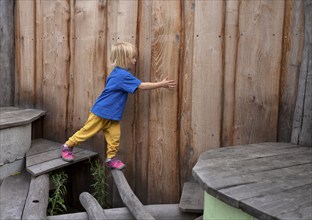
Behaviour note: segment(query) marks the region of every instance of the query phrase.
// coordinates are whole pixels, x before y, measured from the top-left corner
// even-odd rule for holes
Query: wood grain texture
[[[68,108],[68,120],[69,130],[67,133],[67,137],[71,136],[84,125],[89,115],[89,113],[96,99],[102,91],[104,86],[106,77],[105,74],[105,45],[106,37],[105,33],[106,17],[106,12],[107,8],[106,1],[77,1],[73,4],[71,4],[71,11],[72,20],[70,26],[72,36],[71,43],[71,51],[72,61],[70,68],[70,88]],[[99,133],[89,140],[87,142],[91,150],[98,151],[101,157],[105,157],[104,142],[103,134]]]
[[[31,180],[30,175],[26,172],[22,172],[22,173],[14,176],[10,176],[10,177],[4,179],[1,185],[0,190],[1,197],[0,198],[0,219],[21,219],[22,217],[23,212],[29,188],[30,180]]]
[[[42,105],[44,109],[49,109],[46,115],[43,129],[50,132],[44,132],[44,137],[52,140],[57,136],[61,142],[66,140],[66,133],[67,117],[68,81],[69,56],[68,37],[69,29],[68,31],[69,11],[69,4],[65,1],[41,1],[42,27],[42,48],[36,48],[41,51],[40,55],[42,60],[38,60],[38,62],[43,62],[41,82],[37,82],[42,85],[42,94],[44,98]]]
[[[178,174],[179,168],[177,139],[178,135],[177,131],[178,97],[177,89],[171,91],[164,89],[151,90],[150,103],[149,128],[149,153],[148,158],[149,162],[148,171],[154,174],[148,177],[149,203],[161,203],[166,202],[173,203],[178,201],[180,191]],[[171,79],[178,81],[179,77],[180,42],[181,16],[181,2],[177,1],[153,1],[152,18],[152,46],[151,69],[151,82],[159,81],[163,79],[167,76]]]
[[[138,47],[138,56],[136,70],[131,70],[133,74],[143,81],[158,81],[167,75],[178,82],[178,87],[173,92],[162,89],[151,91],[137,91],[135,96],[130,95],[122,124],[122,140],[119,157],[127,164],[125,175],[136,194],[143,203],[177,202],[180,196],[183,183],[192,179],[191,170],[200,153],[211,148],[241,144],[289,139],[291,116],[294,107],[296,84],[299,63],[301,63],[303,46],[303,24],[302,1],[281,1],[259,0],[250,1],[232,0],[209,1],[193,0],[177,0],[165,1],[161,0],[139,1],[108,0],[50,1],[29,1],[17,0],[15,5],[16,71],[15,80],[14,105],[23,107],[27,106],[46,110],[48,114],[43,121],[42,136],[62,143],[84,124],[93,103],[105,86],[105,81],[112,68],[109,59],[111,46],[118,41],[129,41]],[[105,144],[100,132],[87,142],[91,149],[98,152],[101,159],[105,159]],[[299,130],[309,134],[308,119]],[[114,189],[112,193],[116,205],[121,205],[121,200],[117,201],[118,192]],[[303,109],[307,112],[308,104]]]
[[[187,182],[183,184],[183,189],[179,205],[180,210],[184,212],[199,213],[203,213],[204,207],[204,191],[200,186],[199,184],[191,182]]]
[[[298,93],[295,112],[294,111],[293,129],[291,141],[293,143],[299,144],[301,145],[312,146],[312,91],[312,70],[312,61],[311,63],[312,55],[312,30],[311,26],[312,20],[312,15],[311,11],[312,5],[311,1],[305,1],[305,23],[304,42],[304,46],[301,65],[300,68],[300,75],[298,89]]]
[[[277,137],[278,106],[279,94],[280,67],[284,9],[284,1],[242,1],[239,10],[239,36],[237,56],[236,78],[235,85],[235,106],[234,135],[233,139],[235,144],[248,143],[255,143],[263,141],[275,141]]]
[[[150,92],[146,91],[142,91],[138,90],[135,97],[135,121],[134,125],[135,133],[135,144],[136,148],[135,155],[135,190],[136,194],[139,199],[143,204],[147,204],[148,196],[148,155],[149,147],[148,143],[149,139],[149,120],[147,120],[149,117],[149,112]],[[152,1],[138,1],[138,20],[139,24],[137,42],[138,42],[138,46],[137,66],[136,73],[139,79],[144,82],[150,82],[151,62],[151,46],[152,36],[151,29],[152,17],[150,16],[152,13]]]
[[[49,174],[45,174],[37,177],[32,177],[30,182],[28,195],[26,201],[22,217],[23,220],[34,219],[32,220],[37,220],[46,219],[46,215],[48,206],[49,192]]]
[[[123,202],[128,208],[129,210],[136,219],[140,219],[153,220],[156,219],[145,209],[143,205],[135,195],[131,189],[122,171],[118,170],[111,170],[112,175],[115,183],[117,186],[120,195]]]
[[[197,1],[195,7],[194,41],[193,65],[192,88],[191,128],[192,132],[192,137],[191,146],[195,146],[191,161],[190,167],[193,167],[199,155],[204,151],[211,148],[216,148],[220,146],[221,142],[221,123],[222,111],[221,107],[222,87],[222,77],[223,79],[222,64],[223,60],[222,55],[223,48],[222,44],[224,36],[223,33],[223,15],[224,5],[222,1]]]
[[[33,108],[35,105],[35,53],[35,1],[26,1],[18,0],[15,5],[16,13],[15,21],[16,53],[16,64],[15,87],[16,85],[15,93],[14,104],[20,107],[27,108]]]
[[[175,219],[184,220],[192,220],[199,216],[195,213],[184,213],[179,210],[178,204],[163,204],[161,205],[150,205],[144,206],[145,209],[153,215],[156,219],[161,220]],[[105,209],[104,210],[108,218],[108,219],[113,220],[128,219],[126,220],[135,220],[135,219],[131,213],[126,207],[121,207],[123,208],[119,208]],[[61,215],[49,216],[46,218],[49,220],[88,220],[88,216],[86,212],[79,212],[77,213]]]
[[[0,129],[8,128],[13,127],[25,125],[29,124],[33,122],[39,118],[45,115],[45,111],[41,110],[31,109],[24,109],[13,107],[0,107],[1,118],[0,119]]]
[[[115,43],[125,41],[131,43],[136,46],[137,34],[137,24],[138,4],[138,0],[130,1],[122,1],[108,1],[107,4],[107,47],[106,54],[107,52],[106,74],[108,77],[113,68],[112,64],[109,59],[110,59],[111,48]],[[121,137],[119,149],[118,157],[127,164],[127,169],[125,173],[126,177],[129,179],[129,183],[133,188],[135,183],[134,179],[135,175],[135,142],[134,138],[135,134],[134,128],[135,112],[135,100],[134,95],[129,94],[123,118],[121,121]],[[112,202],[118,206],[123,203],[117,200]],[[136,70],[134,68],[129,71],[136,76],[135,73]],[[116,195],[118,192],[114,189],[112,194]],[[118,196],[112,196],[115,198]]]
[[[312,196],[311,198],[312,186],[311,171],[312,160],[311,156],[312,148],[288,143],[264,143],[260,144],[243,145],[207,151],[201,155],[196,165],[193,169],[193,175],[199,182],[203,189],[209,194],[234,207],[239,208],[248,213],[260,219],[307,219],[311,218],[311,214]]]
[[[15,69],[15,54],[14,49],[15,51],[14,38],[15,40],[14,31],[14,1],[0,1],[0,37],[1,41],[0,54],[0,92],[1,96],[0,103],[0,107],[8,106],[12,106],[14,103],[14,83],[15,75],[14,77]]]
[[[44,139],[37,139],[32,141],[32,146],[30,151],[26,155],[26,170],[34,176],[38,176],[63,167],[82,161],[87,160],[98,155],[97,153],[91,151],[76,147],[74,149],[75,160],[72,162],[66,162],[61,159],[61,154],[60,147],[63,145],[60,143],[51,141]]]
[[[195,0],[193,1],[184,1],[182,5],[182,21],[183,27],[182,38],[181,40],[183,45],[182,54],[181,75],[179,78],[179,118],[180,116],[179,125],[179,149],[180,153],[179,157],[180,175],[180,182],[181,184],[187,181],[192,177],[191,172],[192,163],[192,159],[194,151],[194,145],[191,144],[193,133],[191,129],[191,120],[192,98],[193,58],[194,46],[193,48],[194,39]]]
[[[225,12],[225,19],[224,42],[224,71],[223,94],[224,94],[223,101],[222,135],[221,146],[229,146],[233,145],[234,141],[233,140],[235,111],[235,82],[236,76],[237,54],[237,46],[239,37],[238,33],[239,5],[239,1],[226,1]]]
[[[43,102],[44,98],[43,93],[43,78],[44,74],[43,73],[43,57],[42,59],[43,51],[43,20],[42,1],[40,0],[35,0],[35,40],[36,38],[35,45],[35,79],[34,79],[36,83],[35,86],[35,108],[43,109]]]
[[[279,108],[278,141],[285,142],[290,142],[291,138],[292,127],[293,121],[293,117],[297,95],[300,66],[300,64],[302,55],[304,31],[304,1],[286,1],[285,4],[284,25],[283,36],[282,61],[281,70],[280,93]]]
[[[98,202],[92,195],[87,192],[84,192],[79,195],[79,199],[84,208],[86,209],[88,216],[89,219],[102,220],[108,219],[108,218],[105,214],[102,208]]]

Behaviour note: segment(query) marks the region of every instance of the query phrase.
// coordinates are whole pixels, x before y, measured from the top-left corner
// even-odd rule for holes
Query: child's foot
[[[123,162],[119,160],[115,157],[110,160],[106,162],[106,166],[111,169],[115,169],[122,170],[124,167],[125,169],[125,164]]]
[[[61,149],[62,153],[62,159],[67,162],[72,162],[74,160],[73,149],[72,147],[69,147],[65,145],[62,145]]]

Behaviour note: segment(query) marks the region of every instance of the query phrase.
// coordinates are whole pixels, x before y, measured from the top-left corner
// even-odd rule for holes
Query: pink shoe
[[[121,161],[119,160],[115,157],[110,160],[111,161],[106,162],[106,166],[111,169],[115,169],[122,170],[124,167],[125,169],[125,164]]]
[[[63,144],[61,148],[62,154],[62,159],[67,162],[72,162],[74,160],[73,149],[72,147],[68,147],[64,145]]]

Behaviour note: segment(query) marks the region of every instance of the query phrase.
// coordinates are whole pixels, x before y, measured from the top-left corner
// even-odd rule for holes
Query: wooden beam
[[[31,219],[33,220],[40,219],[46,219],[46,215],[48,203],[49,193],[49,176],[50,175],[47,174],[36,177],[32,177],[30,184],[29,190],[22,217],[22,219],[27,219],[27,220]]]
[[[108,219],[103,210],[101,206],[95,198],[90,194],[86,192],[84,192],[80,194],[79,199],[83,207],[86,209],[89,219],[99,220],[103,220]]]
[[[192,220],[198,217],[201,214],[195,213],[185,213],[180,211],[178,205],[179,204],[162,204],[160,205],[150,205],[144,206],[145,209],[155,217],[155,219],[160,220],[176,219],[181,220]],[[123,219],[132,220],[136,219],[133,216],[126,207],[121,207],[123,208],[118,208],[106,209],[104,210],[109,220],[118,220]],[[50,220],[88,220],[88,214],[85,212],[78,212],[80,213],[66,214],[62,215],[48,216],[47,219]]]
[[[30,175],[26,172],[22,172],[21,174],[15,175],[4,179],[1,185],[0,190],[0,219],[21,219],[27,195],[29,189],[30,179]]]
[[[122,200],[136,219],[142,219],[146,220],[151,219],[155,219],[151,214],[147,212],[147,211],[139,200],[135,195],[131,189],[122,171],[118,170],[112,170],[111,172],[114,180],[116,184],[120,195]]]

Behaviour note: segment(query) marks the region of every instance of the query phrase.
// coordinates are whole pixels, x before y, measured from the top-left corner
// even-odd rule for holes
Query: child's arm
[[[166,78],[159,82],[142,82],[138,88],[142,90],[149,90],[163,87],[164,88],[172,89],[176,87],[176,82],[173,80],[168,80],[168,77],[166,77]]]

